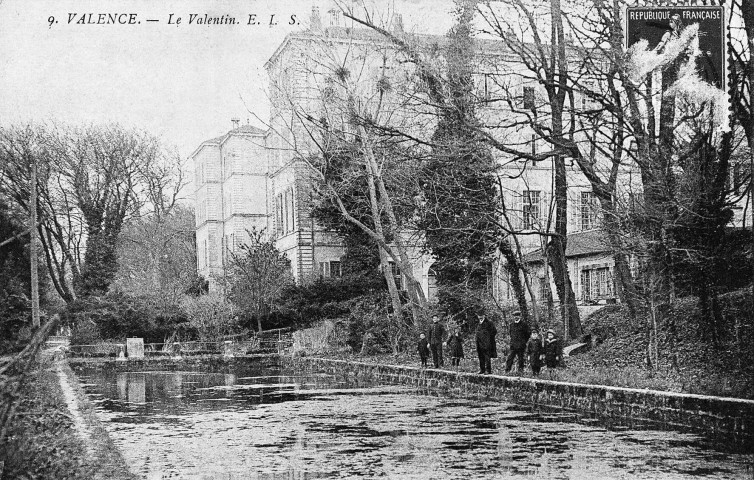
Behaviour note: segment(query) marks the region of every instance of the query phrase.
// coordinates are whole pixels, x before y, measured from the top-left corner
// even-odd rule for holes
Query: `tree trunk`
[[[627,257],[623,252],[616,251],[613,256],[616,280],[615,284],[619,300],[623,304],[628,308],[629,314],[632,319],[636,319],[638,310],[637,303],[637,296],[636,289]],[[613,248],[612,241],[611,248]]]
[[[567,240],[567,178],[564,158],[558,154],[553,161],[555,169],[555,199],[556,209],[555,232],[548,243],[548,257],[561,307],[564,327],[567,331],[566,339],[577,338],[583,334],[575,296],[569,274],[566,254]]]
[[[509,280],[518,304],[522,318],[527,324],[531,324],[529,316],[529,311],[526,299],[526,295],[524,289],[521,279],[522,268],[519,260],[513,251],[510,244],[507,240],[499,240],[498,247],[500,252],[506,261],[505,268],[508,274]]]
[[[399,292],[395,280],[395,278],[392,273],[392,269],[388,260],[386,252],[380,247],[380,263],[383,274],[386,281],[393,311],[393,313],[399,321],[403,322],[403,310]],[[416,320],[414,320],[414,324],[417,325]]]
[[[531,299],[532,306],[531,310],[533,322],[529,324],[538,329],[540,325],[540,312],[537,304],[536,297],[533,291],[526,266],[523,260],[523,255],[520,243],[517,236],[513,235],[512,237],[515,243],[516,248],[515,253],[515,257],[519,264],[523,277],[525,287],[528,292]],[[546,263],[543,270],[547,270]],[[530,320],[526,317],[527,322]]]
[[[365,145],[364,150],[369,174],[374,180],[379,196],[379,200],[382,205],[387,216],[393,241],[396,247],[398,255],[392,258],[399,266],[401,273],[406,280],[410,303],[415,325],[421,320],[423,310],[426,306],[426,299],[420,283],[416,280],[406,247],[400,235],[400,227],[391,201],[380,172],[371,143],[365,128],[360,125],[359,130]]]
[[[381,268],[388,287],[389,296],[390,296],[394,314],[401,322],[403,318],[403,310],[397,286],[387,257],[387,253],[382,247],[378,245],[380,262]],[[378,235],[384,238],[384,234],[374,178],[374,172],[368,166],[367,171],[367,179],[371,210],[375,231]],[[414,322],[416,325],[416,318]]]
[[[572,339],[580,337],[583,334],[581,325],[580,318],[572,285],[566,266],[567,265],[564,253],[565,249],[565,241],[554,235],[548,244],[550,267],[552,269],[553,277],[561,307],[561,313],[564,324],[564,328],[567,328],[567,339]]]
[[[636,287],[632,276],[627,255],[619,234],[619,226],[615,217],[615,211],[614,206],[611,200],[600,198],[601,204],[604,214],[604,231],[606,232],[610,248],[614,252],[613,256],[614,262],[614,269],[616,280],[615,284],[618,296],[621,302],[628,308],[629,314],[634,321],[637,317],[637,310],[638,312]]]

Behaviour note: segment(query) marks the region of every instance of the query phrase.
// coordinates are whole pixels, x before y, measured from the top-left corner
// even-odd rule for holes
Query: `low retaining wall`
[[[61,389],[60,402],[64,404],[69,413],[74,429],[80,438],[84,447],[85,457],[79,461],[83,464],[89,464],[95,469],[93,480],[102,480],[116,478],[123,480],[135,480],[139,477],[130,471],[126,462],[122,455],[111,439],[106,429],[97,416],[94,407],[86,395],[76,375],[65,362],[57,362],[56,370]]]
[[[509,376],[487,375],[412,367],[383,365],[349,361],[304,357],[293,359],[295,367],[352,377],[359,379],[427,388],[440,393],[469,397],[506,400],[514,403],[553,407],[589,413],[602,418],[644,420],[672,426],[682,426],[714,433],[732,434],[741,440],[749,441],[754,440],[754,401],[749,400],[593,385],[589,385]]]

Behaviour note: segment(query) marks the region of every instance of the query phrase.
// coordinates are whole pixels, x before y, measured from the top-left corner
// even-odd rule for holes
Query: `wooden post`
[[[31,164],[30,206],[30,249],[31,281],[32,322],[34,328],[38,328],[40,325],[39,300],[38,281],[38,259],[37,255],[38,251],[37,212],[37,170],[36,159],[32,159]]]

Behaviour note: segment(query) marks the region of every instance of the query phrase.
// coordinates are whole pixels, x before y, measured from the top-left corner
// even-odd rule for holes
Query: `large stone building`
[[[339,264],[343,251],[340,241],[333,235],[317,227],[309,216],[310,178],[306,165],[291,158],[282,158],[274,153],[269,146],[273,132],[247,125],[237,126],[221,137],[203,142],[190,156],[194,161],[197,256],[199,274],[209,279],[212,289],[223,274],[231,252],[236,251],[239,245],[247,241],[249,230],[264,231],[289,258],[294,276],[298,280],[306,280],[314,275],[337,276],[340,272]]]
[[[212,280],[222,275],[230,253],[245,241],[247,229],[264,229],[290,260],[294,276],[300,283],[314,278],[340,276],[343,247],[337,236],[320,228],[309,214],[312,187],[318,180],[304,158],[315,150],[296,111],[316,112],[322,102],[322,79],[319,70],[328,54],[361,62],[361,69],[378,76],[389,70],[396,79],[402,66],[391,58],[391,48],[381,37],[366,30],[344,26],[337,10],[331,10],[324,27],[315,10],[308,30],[288,35],[265,65],[270,78],[271,116],[266,130],[236,124],[226,135],[202,143],[191,156],[195,168],[197,258],[199,273]],[[546,236],[540,234],[554,229],[553,170],[551,161],[521,162],[501,156],[498,160],[502,187],[512,229],[521,233],[518,240],[529,266],[536,301],[540,301],[548,291],[554,296],[554,286],[545,269],[541,247]],[[612,254],[599,232],[600,216],[598,205],[589,183],[577,167],[571,163],[568,167],[569,202],[568,223],[569,239],[566,253],[570,276],[578,302],[584,306],[615,301]],[[483,40],[478,42],[479,71],[474,73],[478,97],[489,101],[479,114],[487,124],[509,114],[502,102],[494,103],[500,88],[525,102],[538,95],[536,83],[524,75],[513,54],[502,47],[501,42]],[[431,299],[434,295],[431,257],[421,254],[421,245],[417,243],[410,249],[415,276]],[[525,126],[518,126],[504,135],[511,146],[535,152],[548,146]],[[619,193],[626,201],[641,196],[639,176],[630,165],[620,170]],[[491,292],[502,303],[514,302],[504,271],[498,263],[494,269]],[[443,43],[445,37],[414,37],[418,43]],[[576,98],[576,104],[590,109],[587,98]],[[317,51],[324,43],[329,50],[323,53]],[[400,21],[393,26],[401,33]]]
[[[196,214],[197,264],[199,274],[210,280],[210,288],[217,289],[217,280],[223,275],[231,252],[248,239],[247,231],[251,229],[264,230],[291,262],[293,277],[299,282],[325,277],[335,277],[341,275],[341,258],[345,252],[341,241],[336,235],[319,227],[309,214],[314,179],[312,170],[302,158],[306,155],[307,139],[300,122],[296,121],[292,102],[299,106],[312,100],[311,85],[306,85],[308,64],[312,48],[326,36],[335,47],[347,48],[355,40],[340,23],[336,10],[329,12],[329,27],[322,27],[315,9],[310,30],[288,35],[265,65],[270,78],[271,115],[268,129],[264,130],[248,125],[240,126],[234,119],[234,128],[224,135],[204,142],[190,155],[195,171],[194,183]],[[433,279],[430,271],[431,259],[421,253],[418,244],[409,249],[415,277],[422,283],[426,296],[433,297]]]
[[[270,78],[271,113],[268,130],[236,125],[226,135],[203,142],[191,155],[195,173],[196,226],[198,272],[216,286],[216,279],[223,274],[229,253],[245,241],[248,229],[264,229],[291,261],[293,275],[299,281],[339,275],[343,247],[338,237],[318,227],[309,214],[312,183],[316,181],[309,166],[302,158],[306,156],[308,139],[301,123],[296,119],[295,108],[311,103],[313,112],[320,92],[316,89],[316,50],[325,42],[332,51],[370,50],[381,42],[385,44],[369,67],[376,71],[400,67],[386,59],[387,44],[377,35],[365,30],[343,26],[337,11],[328,12],[327,26],[323,26],[315,10],[309,30],[288,35],[265,65]],[[506,178],[504,194],[517,229],[545,229],[551,198],[552,167],[547,160],[522,169],[522,163],[500,160],[501,176]],[[510,72],[504,86],[492,78],[500,73],[500,65],[515,65],[514,58],[497,41],[479,41],[479,70],[475,76],[479,96],[488,100],[494,99],[496,89],[507,88],[520,90],[531,89],[532,82]],[[569,170],[572,205],[578,205],[570,217],[571,231],[589,231],[598,227],[593,212],[594,201],[587,183],[575,167]],[[415,243],[410,249],[414,273],[430,300],[435,296],[431,257],[421,254],[421,245]],[[519,128],[508,136],[510,142],[534,151],[545,146],[527,128]],[[499,300],[512,301],[505,276],[496,268],[492,288]],[[539,235],[522,235],[522,246],[525,252],[535,252],[540,246]],[[445,42],[444,37],[422,36],[415,40],[428,44]],[[482,112],[488,119],[507,113],[494,106]],[[578,282],[580,272],[574,263],[572,277]],[[369,53],[362,53],[360,60],[367,64]],[[401,29],[400,21],[393,28]]]

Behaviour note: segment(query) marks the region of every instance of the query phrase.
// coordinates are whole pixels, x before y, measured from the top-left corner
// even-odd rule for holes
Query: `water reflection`
[[[712,445],[708,439],[687,433],[614,428],[592,421],[576,421],[574,414],[539,412],[510,404],[441,398],[417,394],[405,387],[382,385],[358,385],[326,375],[297,376],[276,366],[257,367],[228,373],[162,372],[113,374],[94,369],[78,372],[114,440],[121,449],[133,471],[146,478],[214,478],[303,479],[342,477],[435,478],[740,478],[751,473],[752,456]]]

